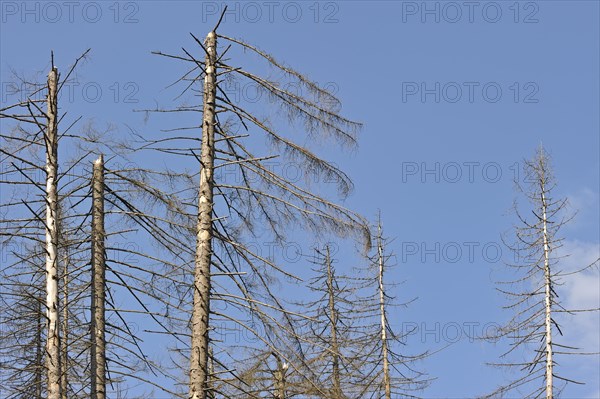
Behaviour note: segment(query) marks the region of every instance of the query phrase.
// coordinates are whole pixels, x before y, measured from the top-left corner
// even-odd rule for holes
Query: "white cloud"
[[[600,196],[598,192],[588,188],[584,188],[574,193],[567,195],[568,203],[567,213],[572,214],[576,212],[577,214],[575,218],[565,226],[572,230],[588,225],[594,225],[597,229],[598,221],[598,212],[600,201]]]
[[[596,399],[600,398],[600,390],[595,391],[598,393],[593,394],[586,399]]]
[[[568,309],[589,309],[600,308],[600,273],[597,262],[594,267],[575,274],[564,276],[562,280],[563,285],[558,287],[559,299],[564,307]],[[566,273],[573,272],[593,263],[600,257],[600,245],[596,243],[570,240],[565,240],[558,256],[570,255],[560,260],[558,267]],[[578,340],[582,340],[587,346],[594,346],[594,350],[598,350],[598,337],[600,333],[600,326],[598,322],[599,313],[579,313],[565,318],[569,320],[569,327],[579,331]]]
[[[579,348],[581,352],[600,352],[600,311],[578,313],[571,315],[562,313],[556,317],[565,336],[555,338],[555,342],[561,344]],[[573,275],[564,276],[562,280],[563,285],[557,288],[561,305],[570,310],[600,308],[600,272],[596,263],[596,266]],[[600,245],[596,243],[571,240],[566,240],[558,255],[571,255],[559,261],[559,269],[567,273],[576,271],[596,261],[600,255]],[[586,383],[582,390],[591,389],[595,393],[599,388],[600,355],[581,356],[562,356],[561,362],[569,375]],[[589,398],[600,398],[593,395]]]
[[[572,275],[568,275],[563,278],[564,285],[561,290],[567,293],[566,301],[571,305],[575,307],[599,305],[600,297],[600,274],[597,262],[594,267]],[[597,261],[600,256],[600,244],[575,240],[565,240],[562,247],[558,250],[556,255],[560,257],[565,256],[559,260],[559,268],[565,273],[575,272]]]
[[[593,190],[587,187],[580,190],[576,193],[572,194],[568,196],[569,202],[572,208],[576,210],[579,209],[579,210],[584,209],[597,205],[599,198],[599,194]]]

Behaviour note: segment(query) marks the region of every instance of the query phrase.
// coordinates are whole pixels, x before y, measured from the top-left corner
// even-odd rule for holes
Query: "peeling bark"
[[[47,128],[45,136],[46,158],[46,224],[45,228],[46,256],[45,266],[46,274],[46,303],[47,327],[46,360],[48,399],[60,399],[61,389],[61,375],[58,301],[59,302],[57,257],[58,237],[58,227],[57,223],[58,207],[57,177],[58,167],[58,106],[57,102],[58,84],[58,68],[53,67],[48,76],[47,117]]]
[[[203,114],[200,181],[195,261],[191,351],[190,362],[190,389],[189,398],[194,399],[206,399],[208,388],[209,322],[210,302],[209,298],[211,287],[210,275],[212,251],[213,180],[214,156],[215,108],[217,76],[216,71],[216,32],[208,33],[205,43],[207,53],[205,59],[205,76],[203,96]]]
[[[93,164],[93,190],[92,229],[92,278],[91,329],[91,399],[106,399],[106,367],[105,350],[106,346],[105,337],[105,245],[104,212],[104,163],[102,155]]]

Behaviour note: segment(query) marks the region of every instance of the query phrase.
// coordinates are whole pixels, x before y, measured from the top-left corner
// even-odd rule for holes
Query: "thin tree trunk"
[[[331,265],[330,251],[328,246],[326,248],[326,254],[327,278],[328,300],[330,319],[330,348],[332,356],[332,365],[333,389],[334,399],[341,399],[343,398],[340,379],[339,348],[337,333],[337,322],[338,318],[335,306],[335,302],[333,282],[333,273]]]
[[[57,221],[58,209],[57,179],[58,159],[58,132],[58,106],[57,102],[58,82],[58,70],[53,66],[48,76],[47,119],[47,130],[45,135],[46,157],[46,258],[45,266],[46,270],[46,305],[48,328],[46,350],[47,383],[48,399],[60,399],[61,387],[60,341],[59,332],[59,321],[58,304],[59,300],[57,263],[58,229]]]
[[[388,353],[387,330],[387,324],[385,314],[385,305],[384,278],[384,255],[382,239],[381,222],[378,222],[378,234],[377,239],[378,251],[379,271],[378,275],[379,283],[379,291],[380,307],[381,329],[382,350],[383,360],[383,381],[385,392],[385,399],[391,399],[391,389],[389,365]]]
[[[190,399],[207,399],[209,333],[209,319],[210,305],[209,298],[211,287],[210,275],[212,251],[213,178],[216,83],[216,34],[213,30],[207,36],[205,44],[207,52],[205,59],[205,76],[203,96],[203,116],[201,154],[201,161],[197,231],[197,243],[196,247],[192,325],[192,336],[190,362]]]
[[[92,269],[91,338],[92,342],[91,349],[91,399],[106,399],[106,393],[105,322],[105,254],[104,203],[104,162],[101,155],[93,164],[93,200],[92,223]]]
[[[545,177],[542,173],[540,177],[542,209],[543,237],[544,253],[545,292],[545,325],[546,357],[546,368],[545,372],[546,386],[546,399],[553,399],[553,358],[551,308],[552,304],[551,283],[551,275],[549,257],[550,252],[547,226],[547,207],[545,195]],[[544,162],[543,158],[540,158],[540,163]],[[541,169],[543,174],[543,166]]]

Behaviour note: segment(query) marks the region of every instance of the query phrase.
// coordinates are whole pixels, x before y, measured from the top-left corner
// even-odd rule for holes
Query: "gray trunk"
[[[207,53],[205,59],[205,77],[203,95],[203,113],[200,180],[195,262],[191,349],[190,360],[190,399],[207,399],[210,299],[211,282],[210,277],[212,250],[213,179],[215,110],[216,88],[216,49],[217,41],[215,32],[210,32],[207,36],[205,43]]]
[[[58,148],[58,108],[57,104],[58,70],[53,66],[48,76],[47,119],[47,130],[45,136],[46,158],[46,231],[45,237],[46,251],[45,269],[46,273],[46,299],[47,325],[46,360],[48,399],[60,399],[61,391],[61,372],[58,304],[59,300],[57,259],[58,233],[57,217],[58,213],[58,196],[57,192]]]
[[[93,199],[92,222],[92,278],[91,331],[91,399],[106,399],[106,393],[105,322],[105,253],[104,204],[104,165],[103,158],[101,155],[93,164]]]

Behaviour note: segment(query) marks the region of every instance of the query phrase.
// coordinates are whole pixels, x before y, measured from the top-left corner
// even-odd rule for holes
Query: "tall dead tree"
[[[325,245],[324,253],[316,250],[317,255],[323,258],[324,269],[321,270],[325,285],[325,297],[319,298],[326,310],[324,327],[327,331],[323,340],[325,344],[323,348],[323,353],[329,360],[330,372],[317,368],[315,371],[324,381],[331,384],[324,387],[328,397],[335,399],[343,399],[350,396],[346,393],[352,390],[351,386],[353,381],[360,379],[361,375],[356,368],[356,359],[352,355],[359,352],[354,346],[354,336],[356,332],[356,324],[353,318],[352,289],[348,287],[347,278],[336,273],[329,245]],[[312,330],[314,334],[313,339],[321,339],[319,331],[324,332],[317,323],[316,330]],[[311,289],[318,291],[320,287],[312,285]],[[317,280],[313,280],[313,285],[319,281],[317,276]],[[319,361],[315,365],[319,368]]]
[[[566,272],[559,269],[560,257],[556,251],[561,247],[564,239],[558,236],[560,229],[572,218],[565,215],[566,199],[554,198],[556,184],[550,165],[550,158],[541,145],[533,158],[524,162],[524,187],[517,181],[518,186],[527,199],[532,218],[525,217],[515,202],[514,209],[519,222],[515,227],[514,241],[505,240],[506,245],[514,252],[517,262],[506,265],[518,275],[514,280],[500,282],[498,290],[509,298],[509,304],[503,307],[514,313],[508,323],[495,334],[487,338],[496,340],[506,338],[511,341],[510,349],[500,356],[507,361],[491,364],[519,370],[518,376],[491,393],[487,398],[516,394],[525,398],[540,398],[553,399],[569,383],[582,384],[575,379],[565,377],[557,368],[556,355],[595,355],[561,343],[557,337],[562,335],[559,316],[599,309],[565,309],[558,298],[557,289],[566,277],[598,265],[599,259],[589,265],[583,265],[579,270]],[[530,360],[511,362],[508,358],[520,352],[529,355]],[[563,383],[559,387],[557,381]]]
[[[57,219],[58,209],[58,192],[57,188],[58,166],[58,102],[57,97],[59,76],[57,67],[53,65],[48,77],[47,116],[47,127],[44,139],[46,147],[46,273],[46,298],[47,328],[46,361],[48,385],[48,399],[60,399],[61,391],[61,357],[59,331],[60,331],[59,314],[58,264],[57,260],[58,246],[58,223]]]
[[[51,211],[56,211],[56,201],[52,207],[49,198],[56,200],[56,186],[57,171],[55,159],[56,154],[57,94],[57,71],[52,68],[44,84],[40,84],[36,93],[46,92],[45,98],[35,100],[31,98],[0,109],[0,118],[10,119],[18,125],[10,130],[6,124],[2,125],[0,150],[2,167],[1,178],[3,200],[0,211],[0,228],[2,263],[0,270],[0,287],[3,313],[1,317],[3,326],[0,332],[1,348],[0,383],[7,398],[18,399],[46,397],[48,383],[51,379],[47,360],[49,344],[57,344],[57,340],[49,342],[47,338],[50,326],[58,335],[58,289],[56,285],[58,280],[56,258],[58,225],[54,224],[49,228],[48,219],[53,220]],[[56,346],[52,345],[54,350],[54,366],[60,367]],[[59,383],[60,373],[53,370],[52,380]],[[34,126],[34,133],[30,133],[20,124]],[[49,323],[49,313],[55,316],[54,323]],[[55,304],[53,311],[49,312],[48,302]],[[51,279],[49,272],[54,273],[55,279]],[[48,295],[48,287],[55,290]]]
[[[418,362],[430,356],[429,352],[413,354],[407,348],[407,339],[411,332],[396,333],[392,327],[389,316],[391,308],[405,307],[414,300],[399,304],[391,294],[392,291],[397,292],[398,285],[390,282],[388,272],[394,264],[395,254],[388,249],[391,241],[384,236],[382,221],[379,215],[373,236],[375,247],[374,252],[368,259],[367,270],[359,273],[367,276],[357,278],[359,290],[367,293],[357,301],[358,309],[362,309],[360,316],[365,320],[364,327],[364,332],[360,338],[364,355],[360,368],[370,370],[369,378],[362,381],[361,394],[373,398],[418,397],[418,393],[427,387],[433,379],[415,367]],[[400,312],[393,312],[399,318]],[[402,351],[397,350],[402,347]]]
[[[202,92],[202,106],[182,106],[172,110],[156,109],[149,111],[164,112],[199,112],[202,117],[202,137],[181,135],[154,139],[143,138],[139,150],[153,150],[181,158],[186,156],[200,164],[200,185],[193,189],[188,184],[198,176],[170,170],[163,174],[177,190],[177,194],[168,196],[182,209],[172,212],[179,213],[183,223],[192,214],[195,245],[193,276],[193,303],[186,297],[172,298],[177,302],[168,307],[190,315],[191,343],[189,349],[189,399],[206,399],[208,391],[208,351],[211,340],[211,328],[216,318],[249,331],[271,352],[278,352],[284,362],[288,360],[276,343],[277,337],[287,334],[298,341],[290,314],[273,291],[273,274],[298,279],[270,258],[263,256],[244,241],[265,231],[278,243],[283,243],[290,226],[310,229],[317,234],[332,232],[340,236],[359,235],[369,240],[367,225],[360,216],[334,203],[298,182],[273,170],[267,162],[278,157],[297,163],[307,177],[317,174],[336,182],[340,194],[347,195],[353,187],[350,179],[335,166],[316,155],[310,147],[298,144],[272,122],[276,113],[265,116],[257,114],[238,101],[233,101],[227,94],[227,84],[238,80],[254,83],[265,96],[264,102],[270,106],[279,105],[291,130],[303,130],[309,138],[327,138],[343,144],[355,145],[359,124],[339,115],[339,100],[299,73],[275,60],[272,56],[240,40],[218,34],[216,26],[203,42],[193,37],[204,53],[203,62],[184,49],[184,55],[157,54],[191,63],[191,70],[177,81],[186,84],[182,94]],[[251,53],[296,85],[291,86],[256,75],[239,66],[232,66],[224,56],[231,47]],[[260,134],[268,139],[270,153],[255,156],[256,137],[249,144],[243,140]],[[184,292],[189,283],[185,274],[179,284],[172,280],[173,291]],[[210,308],[213,301],[228,303],[229,314]],[[234,350],[221,347],[214,352],[235,356]],[[229,45],[221,54],[217,49],[221,40]],[[228,178],[232,168],[239,178],[236,182]],[[217,366],[234,373],[238,365],[226,367],[222,365]],[[187,209],[194,201],[197,205],[196,210]],[[169,129],[190,132],[190,128]],[[260,323],[265,333],[254,327]],[[218,174],[224,167],[228,174]]]
[[[192,336],[190,364],[190,398],[195,399],[206,399],[208,372],[210,292],[211,288],[210,274],[211,274],[213,206],[213,194],[214,186],[213,179],[214,157],[214,136],[216,121],[215,104],[216,100],[217,62],[216,52],[217,40],[215,31],[208,33],[205,43],[206,49],[203,106],[203,112],[200,180],[195,264],[194,277],[194,300],[192,318]]]
[[[353,279],[337,269],[336,265],[337,261],[331,251],[331,242],[323,246],[314,248],[314,254],[307,258],[312,265],[312,277],[308,280],[306,300],[293,302],[296,312],[295,323],[302,336],[300,350],[295,351],[306,360],[293,366],[288,374],[288,390],[291,397],[308,397],[334,399],[343,399],[357,397],[357,384],[367,376],[360,368],[364,354],[362,350],[360,311],[355,305],[356,298]]]
[[[14,340],[8,341],[2,352],[15,361],[10,364],[1,364],[3,380],[5,369],[10,371],[6,394],[11,398],[78,398],[89,397],[88,333],[89,329],[87,311],[89,279],[89,254],[84,260],[90,240],[82,221],[89,216],[89,203],[80,206],[88,197],[89,177],[78,176],[78,168],[91,152],[80,146],[86,143],[95,148],[97,137],[71,133],[79,118],[66,128],[59,131],[59,125],[64,117],[59,115],[58,98],[79,62],[87,56],[88,50],[77,59],[63,80],[52,58],[51,69],[44,84],[28,83],[37,89],[23,101],[0,109],[0,117],[13,121],[14,125],[2,124],[0,152],[4,168],[1,173],[2,191],[12,193],[0,204],[2,245],[16,248],[4,254],[9,258],[0,271],[0,286],[7,295],[2,298],[6,309],[12,309],[10,323],[19,327]],[[59,163],[59,151],[65,140],[73,158]],[[44,330],[39,329],[39,318],[33,323],[31,318],[38,306],[42,306]],[[36,345],[23,345],[31,335],[39,338]],[[35,99],[43,93],[45,99]],[[46,377],[40,378],[40,371]],[[33,308],[27,303],[36,304]]]
[[[106,364],[105,317],[106,289],[105,277],[106,271],[105,255],[104,202],[104,161],[102,155],[93,163],[92,194],[93,201],[92,210],[92,273],[91,324],[91,391],[90,395],[92,399],[106,399]]]

